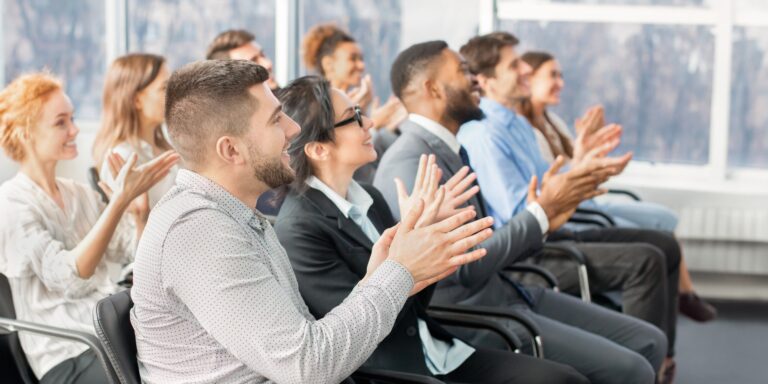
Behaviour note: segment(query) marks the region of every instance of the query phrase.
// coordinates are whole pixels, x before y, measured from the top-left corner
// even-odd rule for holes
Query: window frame
[[[621,178],[630,182],[641,181],[648,186],[661,186],[673,181],[683,180],[694,183],[707,183],[714,188],[721,188],[726,182],[734,182],[752,190],[768,190],[754,184],[756,180],[768,182],[768,169],[728,166],[728,144],[730,127],[733,33],[735,27],[768,27],[768,12],[738,12],[732,1],[716,1],[708,7],[635,5],[617,5],[525,2],[482,0],[479,5],[481,9],[479,34],[488,33],[496,29],[501,21],[532,21],[589,22],[615,24],[689,25],[712,27],[715,44],[708,150],[709,156],[708,163],[704,165],[686,165],[670,163],[656,163],[645,161],[633,161]]]

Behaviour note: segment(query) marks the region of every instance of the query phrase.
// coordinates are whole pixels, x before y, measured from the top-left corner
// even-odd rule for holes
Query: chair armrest
[[[457,314],[463,314],[499,318],[514,321],[522,326],[529,334],[532,340],[533,350],[534,357],[544,358],[543,344],[539,327],[526,315],[521,311],[510,308],[502,308],[486,306],[452,305],[438,305],[432,304],[429,308],[428,312],[431,316],[435,311],[439,311]]]
[[[602,227],[614,227],[616,226],[615,222],[612,217],[603,212],[599,210],[590,209],[584,208],[577,208],[573,216],[568,220],[571,222],[596,225]]]
[[[4,329],[8,332],[27,332],[39,335],[69,340],[79,342],[85,344],[93,350],[110,380],[114,384],[119,384],[115,379],[114,372],[110,364],[104,348],[96,336],[88,333],[51,326],[42,324],[19,320],[16,320],[0,317],[0,329]]]
[[[535,274],[543,279],[549,286],[549,288],[559,293],[558,281],[554,274],[544,268],[535,265],[518,263],[507,267],[503,270],[506,272],[512,272],[531,273]]]
[[[642,199],[635,193],[627,190],[619,189],[608,189],[608,193],[611,194],[619,194],[627,196],[633,200],[638,201],[642,201]]]
[[[577,248],[571,243],[561,243],[545,243],[541,255],[548,254],[555,254],[564,256],[577,263],[578,274],[580,290],[580,295],[583,301],[587,302],[591,302],[591,296],[588,273],[586,265],[586,257],[581,250]]]
[[[429,308],[428,311],[429,316],[443,325],[450,326],[455,326],[469,328],[484,329],[492,332],[501,337],[512,351],[518,354],[523,343],[515,334],[497,322],[485,316],[481,316],[470,314],[465,312],[445,311],[433,308]]]
[[[444,384],[444,382],[432,377],[408,373],[388,370],[365,367],[361,367],[351,375],[353,379],[374,380],[378,383],[397,384]]]

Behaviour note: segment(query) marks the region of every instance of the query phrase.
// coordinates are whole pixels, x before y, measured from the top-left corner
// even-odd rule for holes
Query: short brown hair
[[[499,31],[483,35],[474,37],[460,48],[460,52],[467,61],[470,71],[474,74],[482,74],[489,77],[495,76],[495,68],[500,59],[500,53],[501,49],[507,46],[515,46],[520,42],[515,36],[507,32]]]
[[[206,59],[210,60],[215,59],[230,59],[229,51],[255,41],[255,35],[245,30],[239,29],[236,30],[228,30],[223,32],[216,36],[209,46],[206,53]]]
[[[251,117],[258,107],[258,101],[249,93],[249,88],[262,83],[269,78],[269,72],[263,67],[248,60],[206,60],[188,64],[173,73],[168,82],[166,98],[166,121],[169,135],[173,146],[185,162],[199,164],[204,160],[205,150],[211,139],[224,135],[241,136],[247,129]]]
[[[5,152],[12,160],[19,162],[24,160],[25,155],[22,145],[22,139],[40,119],[43,107],[49,96],[55,91],[63,89],[61,81],[50,73],[41,72],[22,75],[14,80],[4,89],[0,93],[0,144]]]

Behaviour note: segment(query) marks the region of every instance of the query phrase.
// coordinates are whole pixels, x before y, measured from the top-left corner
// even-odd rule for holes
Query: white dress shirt
[[[139,140],[139,147],[135,148],[129,142],[123,142],[111,149],[108,153],[118,153],[125,161],[135,152],[137,155],[137,165],[143,164],[148,162],[155,158],[152,146],[143,140]],[[150,208],[154,206],[162,197],[166,193],[174,186],[178,165],[174,165],[166,176],[151,188],[148,193]],[[109,187],[114,189],[114,179],[108,165],[106,159],[102,165],[100,172],[100,179],[106,183]]]
[[[9,278],[17,319],[93,333],[92,311],[97,301],[116,291],[118,287],[110,278],[110,271],[118,270],[132,259],[133,232],[125,219],[121,220],[104,256],[91,279],[81,279],[77,274],[74,255],[69,251],[76,247],[97,221],[105,207],[97,193],[87,186],[64,178],[56,180],[64,205],[64,211],[37,185],[23,173],[19,173],[0,187],[0,271]],[[60,362],[78,355],[88,349],[84,344],[20,332],[20,340],[33,371],[38,378]]]
[[[380,234],[368,217],[368,211],[374,202],[371,197],[354,179],[349,186],[346,198],[341,196],[326,184],[314,176],[310,176],[306,181],[307,185],[321,192],[333,202],[346,218],[350,218],[359,226],[370,240],[374,243],[379,240]],[[447,343],[432,336],[425,321],[419,317],[418,322],[419,334],[425,358],[425,364],[433,375],[443,375],[452,372],[462,364],[474,353],[475,349],[455,337],[452,344]]]
[[[410,121],[414,122],[439,138],[455,153],[459,154],[461,146],[456,136],[445,127],[437,122],[419,114],[410,113],[408,117]],[[527,205],[526,208],[536,219],[540,226],[542,234],[546,234],[549,229],[549,221],[545,212],[541,206],[536,202]]]
[[[296,279],[288,258],[269,222],[257,211],[247,206],[216,183],[196,173],[181,169],[177,176],[176,185],[153,209],[138,248],[134,271],[134,284],[131,294],[135,304],[130,317],[136,334],[138,358],[143,367],[142,380],[151,383],[338,383],[364,363],[390,331],[413,286],[412,276],[401,264],[386,260],[366,282],[357,286],[343,302],[320,320],[315,320],[300,296]]]

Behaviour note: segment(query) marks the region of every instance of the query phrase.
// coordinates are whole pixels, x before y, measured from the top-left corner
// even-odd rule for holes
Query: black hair
[[[392,89],[394,93],[398,98],[402,99],[403,91],[408,87],[415,76],[428,69],[434,60],[441,55],[444,50],[448,48],[448,44],[445,41],[439,40],[415,44],[404,50],[397,56],[391,68],[390,76]]]

